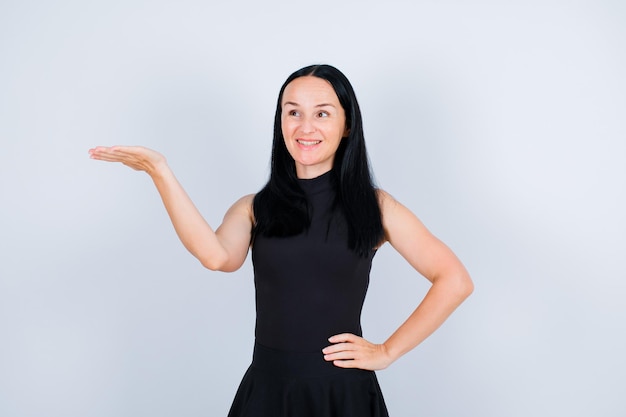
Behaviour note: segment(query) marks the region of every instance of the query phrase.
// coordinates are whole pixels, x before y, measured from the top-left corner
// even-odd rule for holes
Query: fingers
[[[105,147],[99,146],[88,150],[89,154],[92,159],[94,159],[112,162],[121,162],[121,159],[128,156],[127,152],[125,152],[124,147],[117,146],[109,147]]]
[[[371,370],[377,370],[386,368],[391,361],[387,354],[384,345],[378,345],[370,342],[361,337],[347,333],[333,336],[329,340],[333,344],[323,349],[324,359],[329,362],[332,361],[335,366],[343,368],[357,368]]]
[[[352,360],[357,359],[367,353],[368,350],[372,350],[373,344],[358,336],[351,334],[339,334],[328,339],[333,344],[323,349],[324,357],[326,361],[347,360]]]
[[[355,360],[333,360],[333,365],[340,368],[347,368],[345,369],[351,368],[366,369],[370,370],[368,367],[361,365],[359,361]]]
[[[334,351],[330,350],[327,354],[325,349],[324,359],[329,362],[332,362],[336,366],[344,368],[359,368],[368,369],[367,362],[371,354],[371,353],[352,344],[342,344],[342,346],[336,345],[332,346],[332,348],[340,348],[341,350]]]
[[[328,339],[330,343],[351,342],[355,342],[359,340],[365,340],[360,337],[350,333],[344,333],[332,336]]]
[[[332,345],[323,349],[322,351],[326,360],[353,358],[355,354],[359,349],[357,345],[345,343],[338,344]]]
[[[136,170],[145,171],[149,173],[154,171],[155,167],[165,165],[165,158],[157,152],[141,146],[119,146],[105,147],[99,146],[89,150],[89,156],[93,159],[109,162],[119,162]]]
[[[348,333],[343,334],[335,335],[328,339],[331,345],[323,349],[323,353],[333,353],[346,350],[354,350],[361,346],[372,344],[361,337]]]

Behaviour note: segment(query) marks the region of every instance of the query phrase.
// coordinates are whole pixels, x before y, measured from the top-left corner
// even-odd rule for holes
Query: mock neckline
[[[309,179],[298,179],[298,183],[305,192],[305,193],[310,194],[316,193],[330,189],[332,188],[331,180],[332,174],[332,170],[330,170],[325,173],[313,178]]]

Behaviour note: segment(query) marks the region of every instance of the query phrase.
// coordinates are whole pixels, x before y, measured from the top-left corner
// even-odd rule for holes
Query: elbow
[[[212,256],[198,257],[199,260],[202,266],[212,271],[231,272],[227,267],[228,263],[228,254],[224,253],[217,255],[213,254]]]
[[[212,271],[221,271],[221,264],[211,259],[212,260],[200,260],[200,264],[201,263],[203,267]]]
[[[474,285],[469,275],[466,271],[460,271],[456,273],[451,273],[441,277],[433,281],[434,285],[436,283],[442,285],[441,289],[445,288],[449,298],[459,304],[471,295],[474,289]]]
[[[458,277],[456,281],[455,290],[458,296],[461,300],[465,300],[467,298],[473,293],[474,289],[474,284],[472,280],[467,272],[465,272]]]

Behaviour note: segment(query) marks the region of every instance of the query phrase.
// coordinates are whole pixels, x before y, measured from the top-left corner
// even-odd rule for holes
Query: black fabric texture
[[[369,283],[369,274],[375,250],[366,258],[360,257],[348,248],[347,241],[348,230],[344,219],[339,210],[332,211],[335,194],[333,190],[329,172],[319,177],[299,181],[309,200],[311,224],[309,229],[297,236],[279,238],[256,236],[252,248],[252,259],[254,267],[256,294],[256,341],[262,345],[283,350],[304,352],[319,351],[329,344],[327,339],[332,335],[346,332],[361,335],[360,315]]]
[[[361,336],[360,316],[368,285],[374,250],[366,258],[360,257],[348,248],[348,232],[344,217],[338,210],[332,210],[335,196],[329,172],[317,178],[298,181],[309,201],[310,228],[297,236],[279,238],[256,235],[253,242],[252,255],[255,277],[257,315],[255,348],[252,363],[241,382],[228,417],[388,417],[387,409],[374,372],[358,369],[344,369],[324,360],[322,349],[330,344],[328,337],[341,333],[351,333]]]
[[[388,412],[376,376],[374,372],[360,369],[343,369],[323,360],[323,356],[319,353],[286,352],[261,346],[257,343],[254,350],[253,360],[240,385],[229,413],[227,417],[389,417]]]

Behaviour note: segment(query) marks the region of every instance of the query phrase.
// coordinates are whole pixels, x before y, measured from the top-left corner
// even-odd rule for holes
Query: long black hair
[[[348,247],[360,256],[367,256],[373,248],[380,244],[384,235],[377,193],[372,181],[364,139],[361,112],[353,89],[348,79],[337,69],[329,65],[313,65],[302,68],[290,75],[280,89],[275,116],[270,175],[269,181],[260,192],[256,194],[253,205],[255,220],[253,236],[284,237],[298,234],[309,228],[310,222],[307,198],[299,185],[294,161],[286,147],[281,126],[282,102],[284,90],[289,83],[297,78],[305,76],[314,76],[325,80],[331,84],[346,115],[346,124],[349,133],[347,138],[343,138],[336,152],[331,175],[336,191],[335,208],[343,212],[348,228]]]

